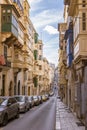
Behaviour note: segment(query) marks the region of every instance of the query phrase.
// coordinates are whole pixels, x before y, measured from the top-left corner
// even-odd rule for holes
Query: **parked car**
[[[34,102],[35,105],[39,105],[40,104],[38,96],[33,96]]]
[[[8,120],[14,117],[19,118],[19,105],[14,97],[2,97],[1,95],[0,100],[0,125],[1,123],[4,127],[8,122]]]
[[[54,94],[53,90],[52,92],[49,93],[49,96],[53,96]]]
[[[43,101],[42,96],[38,96],[40,104],[44,102]]]
[[[49,95],[47,94],[45,94],[47,101],[49,99]]]
[[[28,96],[28,98],[30,105],[31,109],[34,105],[34,101],[33,96]]]
[[[19,108],[20,112],[27,112],[30,108],[30,104],[28,100],[28,96],[22,95],[17,95],[15,96],[14,96],[19,104]]]
[[[45,102],[47,99],[48,98],[44,95],[42,95],[42,100]]]

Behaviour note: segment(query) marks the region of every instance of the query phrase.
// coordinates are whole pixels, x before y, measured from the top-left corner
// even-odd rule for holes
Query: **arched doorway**
[[[22,95],[25,95],[25,86],[23,86],[22,89]]]
[[[18,82],[18,95],[20,95],[20,79]]]
[[[17,93],[17,74],[15,74],[14,77],[14,95],[18,94]]]
[[[24,86],[24,96],[26,93],[26,86]]]
[[[12,96],[13,91],[12,82],[13,81],[10,81],[9,90],[9,96]]]
[[[30,95],[30,87],[28,87],[28,95]]]

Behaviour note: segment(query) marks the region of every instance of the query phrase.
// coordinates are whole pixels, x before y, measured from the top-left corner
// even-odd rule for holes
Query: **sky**
[[[58,49],[59,39],[59,35],[57,29],[58,31],[58,23],[63,22],[63,13],[64,7],[63,0],[28,0],[30,5],[30,18],[36,30],[39,35],[39,39],[43,41],[43,53],[44,57],[46,57],[49,62],[54,63],[57,67],[58,63]]]

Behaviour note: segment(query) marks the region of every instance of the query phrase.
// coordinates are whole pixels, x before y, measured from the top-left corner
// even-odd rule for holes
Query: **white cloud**
[[[52,26],[47,25],[43,30],[47,31],[49,34],[58,34],[58,33],[57,29]]]
[[[53,38],[49,41],[44,43],[43,49],[43,53],[46,58],[47,58],[49,62],[53,62],[57,67],[58,63],[58,37],[56,36],[57,37]]]
[[[60,22],[63,18],[61,10],[60,12],[55,11],[57,10],[55,9],[51,10],[45,10],[40,13],[39,13],[36,15],[32,17],[31,18],[32,22],[33,22],[36,29],[47,25],[50,24],[54,23],[58,23],[59,20]]]
[[[29,3],[31,8],[30,11],[34,11],[38,10],[38,4],[43,0],[28,0]],[[39,9],[41,8],[43,7],[39,7]]]
[[[30,4],[35,4],[41,2],[43,0],[28,0]]]
[[[44,56],[45,57],[49,60],[47,61],[54,63],[57,67],[58,63],[58,57],[57,48],[56,50],[54,49],[55,50],[52,49],[48,50],[50,49],[46,50],[48,51],[44,50],[44,54],[43,52]]]

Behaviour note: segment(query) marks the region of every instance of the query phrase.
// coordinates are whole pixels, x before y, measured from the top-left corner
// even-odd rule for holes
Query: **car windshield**
[[[37,99],[37,96],[32,97],[35,99]]]
[[[29,100],[32,100],[32,97],[29,97]]]
[[[0,98],[0,106],[6,106],[7,104],[7,99],[5,98]]]
[[[24,102],[24,97],[20,96],[21,97],[15,97],[18,102]]]

